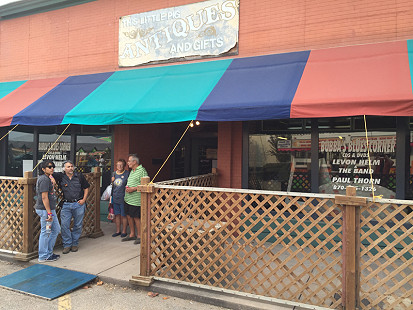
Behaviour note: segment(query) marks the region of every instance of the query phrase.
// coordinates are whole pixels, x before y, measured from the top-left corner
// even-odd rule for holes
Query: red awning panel
[[[369,115],[400,116],[413,115],[413,97],[408,55],[407,41],[378,44],[363,45],[311,51],[311,52],[291,106],[291,118],[336,117],[342,116]]]
[[[54,78],[50,79],[34,80],[28,81],[18,88],[12,92],[1,99],[0,100],[0,126],[8,126],[12,123],[13,116],[27,107],[42,96],[66,79],[66,77],[61,78]],[[44,111],[45,115],[48,115],[48,111]]]

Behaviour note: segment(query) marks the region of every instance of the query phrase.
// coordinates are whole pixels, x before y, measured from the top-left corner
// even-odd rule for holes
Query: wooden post
[[[94,226],[94,230],[92,234],[89,236],[92,238],[97,238],[103,236],[104,234],[100,227],[100,188],[101,168],[99,167],[94,167],[93,170],[93,178],[95,186],[94,189],[94,195],[90,195],[93,193],[89,193],[89,196],[93,197],[94,199],[93,205],[95,209],[94,210],[95,215],[94,216],[95,221]]]
[[[218,185],[218,172],[217,168],[212,168],[212,171],[211,171],[213,175],[212,187],[217,187]]]
[[[362,197],[356,197],[356,188],[352,186],[348,186],[346,189],[346,196],[336,195],[336,204],[343,204],[343,237],[342,260],[342,304],[344,309],[355,309],[359,307],[360,299],[360,217],[360,206],[366,205],[366,198]]]
[[[138,191],[141,192],[141,221],[140,234],[141,238],[140,267],[140,276],[132,276],[131,283],[143,286],[150,286],[153,280],[150,276],[150,264],[151,238],[150,234],[151,202],[151,196],[154,190],[154,185],[148,185],[150,181],[150,177],[141,177],[141,185],[138,186]]]
[[[140,267],[140,276],[149,276],[150,270],[150,235],[149,231],[150,223],[150,193],[145,192],[141,192],[141,227],[140,231],[141,237],[141,244]],[[143,177],[141,180],[141,185],[147,186],[150,180],[149,177]]]
[[[23,186],[23,245],[22,252],[13,257],[17,260],[24,261],[28,261],[34,258],[38,255],[37,250],[33,248],[34,246],[33,238],[34,236],[33,228],[34,218],[34,190],[36,182],[36,178],[33,178],[33,171],[26,171],[24,174],[24,178],[19,179],[19,184]]]

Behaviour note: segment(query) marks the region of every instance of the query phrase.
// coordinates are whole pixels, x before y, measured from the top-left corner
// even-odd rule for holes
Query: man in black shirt
[[[85,203],[87,198],[90,185],[81,172],[74,172],[74,164],[70,161],[66,161],[63,166],[63,172],[52,174],[63,193],[64,198],[63,201],[63,206],[60,214],[61,220],[61,233],[64,247],[63,254],[69,253],[70,251],[77,252],[79,240],[82,231],[83,219],[85,211]],[[73,216],[74,224],[72,230],[70,230],[70,224]]]

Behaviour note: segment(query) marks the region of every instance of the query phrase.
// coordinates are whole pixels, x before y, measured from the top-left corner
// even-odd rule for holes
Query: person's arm
[[[141,178],[145,176],[148,176],[148,174],[146,170],[147,169],[143,169],[143,172],[141,176],[139,176],[139,180],[140,180],[138,185],[135,187],[130,187],[126,188],[126,192],[130,193],[133,192],[137,191],[138,187],[141,183]]]
[[[85,188],[84,190],[84,194],[82,199],[77,202],[81,205],[82,205],[86,202],[88,194],[89,188]]]
[[[53,187],[55,187],[57,183],[56,182],[55,177],[54,179],[53,175],[50,175],[49,177],[52,183]]]
[[[82,205],[86,202],[89,190],[90,185],[88,181],[86,179],[83,174],[79,174],[79,175],[81,186],[84,191],[83,197],[82,199],[77,202]]]
[[[43,192],[41,193],[42,197],[42,201],[45,208],[47,212],[48,216],[46,221],[52,221],[52,215],[49,202],[48,193],[49,192]]]

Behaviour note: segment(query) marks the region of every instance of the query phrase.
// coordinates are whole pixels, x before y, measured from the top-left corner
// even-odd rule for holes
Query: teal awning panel
[[[4,97],[19,87],[26,82],[28,81],[26,80],[22,80],[24,81],[17,81],[0,83],[0,99]]]
[[[73,123],[91,125],[133,124],[178,122],[195,119],[199,108],[218,82],[233,60],[222,60],[220,61],[188,64],[147,68],[137,70],[119,71],[114,73],[93,92],[65,115],[62,124]]]

